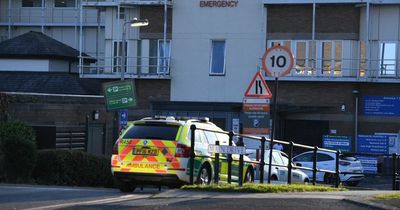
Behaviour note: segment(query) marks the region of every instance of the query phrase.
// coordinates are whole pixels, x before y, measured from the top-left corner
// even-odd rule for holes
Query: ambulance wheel
[[[134,191],[136,187],[132,183],[126,182],[122,182],[120,186],[119,187],[120,191],[125,193],[132,192]]]
[[[211,183],[211,178],[212,180],[211,174],[211,170],[208,164],[203,164],[198,175],[196,182],[196,184],[203,185],[207,185]]]

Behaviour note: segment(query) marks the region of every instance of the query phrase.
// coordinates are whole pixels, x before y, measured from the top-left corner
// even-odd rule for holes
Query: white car
[[[288,176],[288,170],[287,166],[289,161],[288,157],[284,152],[277,150],[273,150],[272,157],[272,164],[276,164],[283,165],[285,166],[276,166],[272,165],[271,170],[271,180],[285,183],[289,180],[287,180]],[[292,183],[309,183],[309,176],[300,170],[292,168]],[[264,160],[265,164],[264,169],[264,181],[268,180],[268,171],[269,158],[270,150],[266,149],[265,152]],[[248,157],[252,160],[256,160],[256,151],[252,152],[248,154]],[[258,165],[257,163],[257,171],[259,171]]]
[[[364,179],[363,170],[361,163],[357,158],[351,156],[339,155],[339,161],[340,181],[350,186],[356,186],[360,181]],[[335,171],[336,155],[337,154],[323,151],[317,151],[317,168],[320,169]],[[299,154],[292,159],[295,164],[299,166],[311,168],[313,167],[313,151],[310,151]],[[329,184],[334,183],[335,179],[335,174],[322,172],[316,172],[316,181],[323,182]],[[304,170],[305,173],[312,179],[312,170]]]

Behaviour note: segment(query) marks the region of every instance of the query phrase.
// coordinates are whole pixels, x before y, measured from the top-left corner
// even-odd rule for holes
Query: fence
[[[339,163],[341,152],[317,147],[318,146],[311,146],[295,143],[291,141],[290,142],[279,140],[273,140],[262,137],[253,136],[241,134],[235,134],[234,132],[218,131],[201,128],[197,128],[194,124],[190,127],[191,137],[191,146],[189,163],[190,171],[189,175],[190,177],[190,184],[194,184],[194,161],[196,157],[206,157],[214,159],[214,175],[213,179],[216,184],[219,182],[219,170],[220,172],[219,163],[220,161],[226,159],[227,163],[227,182],[231,184],[232,178],[232,162],[237,160],[232,160],[232,154],[228,154],[227,157],[220,157],[220,153],[215,153],[214,157],[210,156],[199,156],[195,154],[195,134],[196,130],[200,130],[205,131],[223,134],[229,136],[229,146],[232,146],[233,137],[240,137],[237,146],[244,146],[243,138],[251,139],[256,141],[260,141],[261,145],[260,152],[261,150],[260,160],[252,161],[244,161],[243,153],[239,155],[238,183],[240,187],[243,185],[243,171],[245,162],[259,165],[260,172],[260,183],[264,183],[264,166],[268,165],[268,183],[271,183],[271,167],[274,166],[286,167],[288,169],[287,180],[288,185],[292,183],[292,173],[293,169],[307,170],[312,171],[312,184],[316,186],[317,172],[322,172],[334,175],[334,186],[339,188],[340,182],[340,174],[347,174],[350,172],[341,172],[339,169]],[[294,148],[299,148],[311,150],[313,151],[313,163],[312,167],[307,167],[295,165],[292,164],[293,154]],[[274,164],[272,162],[272,158],[273,144],[278,143],[288,146],[289,150],[288,155],[288,165]],[[318,159],[318,151],[322,151],[335,154],[335,170],[318,169],[317,165]],[[398,172],[397,159],[400,159],[400,155],[396,154],[393,154],[393,169],[392,174],[393,182],[392,190],[399,190],[400,176]],[[269,163],[265,163],[266,142],[270,143],[269,150]],[[355,172],[351,172],[351,174],[364,174],[361,172],[359,173]],[[362,153],[356,153],[359,155],[369,155]],[[219,140],[214,143],[219,146]]]

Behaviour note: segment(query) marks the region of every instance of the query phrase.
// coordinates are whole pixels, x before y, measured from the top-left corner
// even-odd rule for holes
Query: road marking
[[[80,205],[88,205],[105,204],[118,202],[136,199],[148,198],[149,197],[153,195],[149,194],[147,195],[127,195],[121,196],[114,198],[99,199],[99,200],[86,201],[76,202],[64,204],[60,204],[45,206],[36,207],[32,208],[24,209],[27,210],[33,210],[52,209],[62,208]]]

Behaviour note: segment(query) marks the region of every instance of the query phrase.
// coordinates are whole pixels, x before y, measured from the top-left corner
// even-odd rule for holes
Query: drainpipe
[[[11,23],[12,19],[11,14],[12,11],[11,6],[11,0],[9,0],[8,3],[8,39],[11,39]]]
[[[163,54],[164,56],[162,64],[163,64],[164,72],[163,70],[164,76],[165,76],[168,69],[166,65],[167,63],[167,49],[166,45],[167,33],[167,17],[168,19],[167,12],[167,0],[164,0],[164,23],[163,40],[164,44],[163,50],[164,50]]]
[[[44,30],[45,16],[44,17],[45,9],[45,0],[42,0],[41,15],[41,31],[44,35]]]
[[[369,40],[369,26],[370,6],[370,2],[371,1],[367,0],[366,13],[366,40],[365,44],[366,56],[366,71],[367,77],[374,75],[370,72],[370,57]]]
[[[319,72],[317,70],[317,58],[316,51],[315,34],[315,30],[316,26],[315,22],[316,14],[316,5],[315,0],[313,4],[312,25],[312,55],[312,67],[316,68],[315,69],[315,74],[318,75],[319,75]]]
[[[80,9],[80,27],[79,44],[79,73],[81,78],[83,75],[83,63],[82,52],[83,46],[82,41],[83,37],[83,7],[81,2]]]
[[[359,91],[357,90],[353,90],[352,92],[354,96],[354,142],[353,147],[354,147],[353,151],[356,152],[357,148],[357,144],[358,130],[358,109],[359,95]]]

